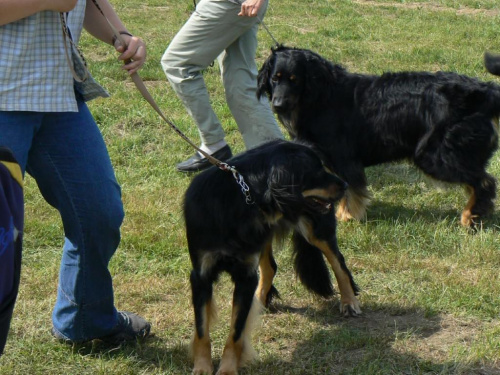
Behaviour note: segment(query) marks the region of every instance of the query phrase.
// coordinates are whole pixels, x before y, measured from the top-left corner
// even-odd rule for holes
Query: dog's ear
[[[316,102],[324,102],[330,100],[328,93],[330,93],[336,82],[338,77],[338,67],[334,65],[329,61],[314,53],[312,52],[306,55],[306,62],[305,97],[309,98],[309,101]]]
[[[293,220],[298,215],[297,208],[303,198],[301,189],[302,183],[301,178],[301,174],[294,172],[294,169],[286,165],[286,163],[280,163],[273,166],[269,174],[267,184],[268,188],[265,195],[265,202],[275,207],[287,218]]]
[[[275,52],[272,48],[271,54],[266,60],[261,68],[258,73],[257,86],[257,98],[260,99],[265,93],[269,97],[271,96],[272,88],[270,84],[270,80],[275,60]]]

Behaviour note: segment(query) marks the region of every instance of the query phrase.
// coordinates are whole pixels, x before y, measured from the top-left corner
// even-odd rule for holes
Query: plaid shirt
[[[90,100],[99,96],[105,97],[110,95],[89,76],[83,83],[74,81],[65,53],[64,40],[59,13],[50,11],[44,11],[14,22],[0,26],[0,111],[68,112],[76,112],[77,108],[75,96],[75,90],[81,94],[84,100]],[[75,44],[77,44],[82,30],[86,0],[79,0],[76,7],[68,13],[67,24]],[[82,77],[85,67],[67,39],[68,49],[71,53],[75,71]]]

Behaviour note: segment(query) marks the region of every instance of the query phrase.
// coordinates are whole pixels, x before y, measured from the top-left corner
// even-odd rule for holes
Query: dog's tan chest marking
[[[200,274],[201,276],[205,276],[214,266],[217,262],[217,256],[215,255],[211,252],[206,252],[199,258],[201,259]]]
[[[271,225],[275,225],[276,224],[283,218],[283,214],[280,212],[274,212],[271,214],[264,213],[265,220],[267,224]]]

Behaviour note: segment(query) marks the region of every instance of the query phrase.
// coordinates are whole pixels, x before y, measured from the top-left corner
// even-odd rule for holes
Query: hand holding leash
[[[122,54],[117,58],[124,61],[124,65],[121,69],[127,70],[130,75],[134,74],[142,67],[145,62],[147,54],[145,44],[143,40],[127,32],[121,31],[113,38],[112,43],[116,50]]]
[[[127,32],[117,30],[105,15],[96,0],[92,0],[98,10],[105,19],[114,35],[112,43],[118,51],[124,50],[119,59],[124,60],[124,67],[129,73],[133,81],[137,88],[152,107],[169,126],[188,143],[210,161],[214,165],[224,171],[229,171],[233,173],[233,176],[242,189],[247,204],[253,203],[248,187],[243,178],[234,167],[231,167],[210,155],[198,147],[185,135],[176,127],[174,123],[165,116],[147,89],[137,72],[144,62],[146,55],[144,44],[140,38],[134,37]],[[124,36],[128,37],[128,40],[125,40]],[[138,61],[132,61],[135,57]]]
[[[262,0],[247,0],[241,3],[241,9],[239,13],[238,12],[238,16],[255,17],[258,15],[258,12],[262,4]]]

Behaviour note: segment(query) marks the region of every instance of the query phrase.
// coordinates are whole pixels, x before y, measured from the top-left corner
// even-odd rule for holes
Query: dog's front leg
[[[211,347],[210,340],[208,332],[204,336],[200,337],[196,332],[192,344],[192,354],[194,362],[194,365],[192,373],[194,375],[211,375],[213,372],[213,367],[211,357]]]
[[[230,333],[224,349],[219,370],[216,375],[236,375],[239,368],[256,356],[251,344],[251,332],[254,324],[259,313],[259,308],[260,304],[254,296],[258,281],[256,272],[246,277],[238,276],[237,280],[232,274],[235,284],[235,288],[233,298],[233,306]]]
[[[369,204],[371,199],[371,195],[366,186],[361,188],[353,188],[349,187],[346,191],[345,195],[340,201],[336,212],[336,216],[337,220],[341,221],[358,220],[363,220],[366,216],[366,209]]]
[[[212,284],[211,280],[202,279],[198,272],[192,271],[190,280],[191,282],[192,296],[195,318],[195,331],[191,347],[191,353],[194,361],[194,365],[192,375],[211,375],[213,372],[213,366],[211,356],[211,346],[209,332],[210,321],[215,314],[215,307],[212,298]]]

